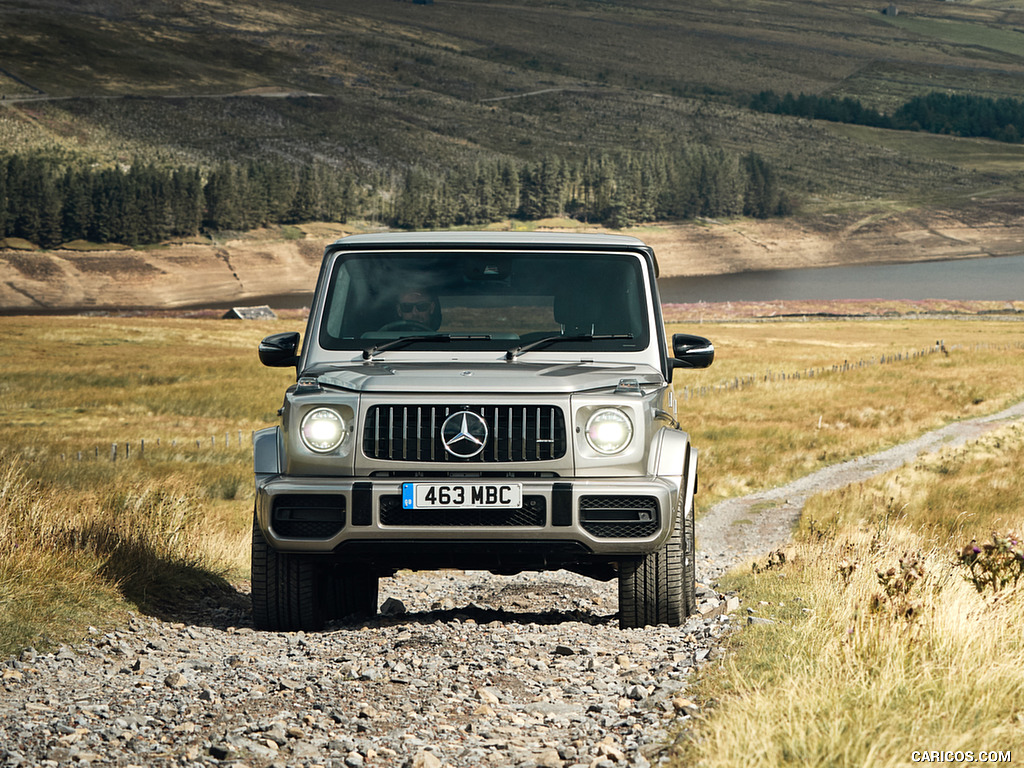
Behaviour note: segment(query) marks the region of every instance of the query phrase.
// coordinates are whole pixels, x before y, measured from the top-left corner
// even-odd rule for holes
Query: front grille
[[[488,463],[545,461],[563,458],[567,451],[565,419],[561,409],[555,406],[519,405],[456,406],[449,405],[395,406],[377,405],[368,410],[363,430],[363,452],[367,458],[394,461],[441,462],[455,463],[480,462]],[[446,418],[461,411],[467,411],[481,416],[487,427],[487,437],[482,451],[476,456],[461,458],[448,452],[443,445],[442,426]]]
[[[656,497],[642,496],[582,496],[580,500],[580,523],[584,530],[598,538],[644,538],[654,535],[658,529],[658,502]]]
[[[344,527],[346,520],[345,496],[330,495],[284,494],[274,498],[271,514],[271,525],[278,536],[285,538],[327,539],[336,534]]]
[[[466,527],[543,527],[546,522],[546,505],[544,496],[525,496],[523,508],[504,509],[449,508],[441,509],[413,510],[403,508],[401,495],[389,494],[380,496],[380,524],[386,526]]]

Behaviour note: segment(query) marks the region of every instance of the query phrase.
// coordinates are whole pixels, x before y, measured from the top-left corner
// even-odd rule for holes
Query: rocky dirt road
[[[212,600],[175,623],[139,616],[115,632],[94,632],[87,642],[42,655],[30,649],[0,665],[0,767],[114,765],[123,766],[415,766],[619,767],[658,764],[678,725],[697,710],[687,698],[687,683],[702,663],[718,656],[739,602],[702,588],[702,615],[677,628],[617,629],[615,587],[566,573],[501,577],[479,572],[406,573],[382,581],[382,615],[372,622],[314,634],[254,632],[242,592],[229,604]],[[823,471],[781,489],[719,505],[698,522],[699,579],[712,584],[725,569],[783,544],[806,496],[889,469],[941,445],[968,439],[1007,421],[1024,418],[1024,403],[994,416],[956,424],[890,451]]]
[[[195,766],[217,764],[245,766],[606,766],[656,763],[677,715],[686,716],[685,687],[694,667],[717,652],[714,645],[729,624],[725,617],[691,619],[685,627],[619,631],[614,587],[562,572],[543,576],[497,577],[483,572],[406,573],[381,582],[385,615],[366,625],[346,626],[318,634],[253,632],[244,606],[209,606],[187,622],[169,623],[141,616],[119,631],[96,634],[87,642],[44,655],[28,650],[3,668],[3,692],[0,696],[0,766],[74,765]]]

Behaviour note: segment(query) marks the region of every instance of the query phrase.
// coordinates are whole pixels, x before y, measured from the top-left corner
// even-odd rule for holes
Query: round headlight
[[[339,446],[346,434],[346,426],[344,421],[336,411],[328,408],[316,408],[308,413],[302,420],[300,431],[302,441],[307,448],[318,453],[330,452]]]
[[[604,408],[595,412],[587,421],[585,433],[588,444],[597,452],[608,455],[618,453],[625,449],[630,442],[633,432],[632,422],[624,411],[616,408]]]

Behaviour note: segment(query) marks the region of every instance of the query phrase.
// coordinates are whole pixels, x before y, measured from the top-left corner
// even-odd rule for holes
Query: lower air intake
[[[657,498],[645,496],[582,496],[580,500],[580,525],[595,538],[619,538],[632,539],[649,537],[657,533],[659,526],[659,511]]]
[[[283,538],[310,539],[326,539],[335,535],[344,528],[346,521],[346,510],[345,497],[333,495],[313,495],[291,494],[274,497],[271,515],[271,526],[277,535]]]

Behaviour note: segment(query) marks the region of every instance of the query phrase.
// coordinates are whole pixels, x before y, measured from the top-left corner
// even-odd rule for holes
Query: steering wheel
[[[382,331],[416,331],[433,333],[436,330],[418,321],[412,320],[405,320],[403,319],[390,322],[379,329]]]

